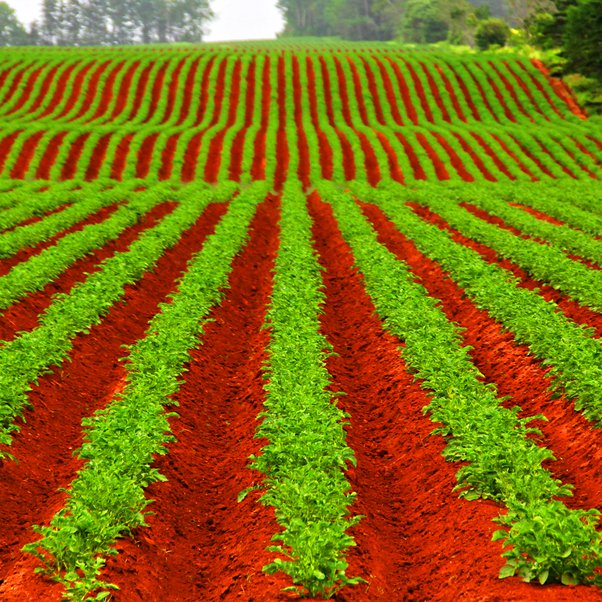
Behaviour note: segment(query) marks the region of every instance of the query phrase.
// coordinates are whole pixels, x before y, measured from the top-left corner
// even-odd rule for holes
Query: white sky
[[[281,15],[276,6],[276,0],[211,0],[211,5],[216,15],[215,20],[209,25],[211,32],[206,38],[207,41],[221,41],[245,39],[265,39],[274,38],[277,32],[281,30],[283,25]],[[16,10],[18,17],[23,23],[27,24],[40,17],[41,0],[5,0],[10,6]]]

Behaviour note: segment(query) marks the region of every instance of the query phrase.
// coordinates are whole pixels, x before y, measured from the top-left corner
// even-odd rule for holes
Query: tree
[[[15,45],[24,45],[28,43],[28,35],[24,27],[19,21],[14,10],[5,2],[0,2],[0,45],[4,46]]]
[[[486,50],[494,45],[505,46],[510,35],[510,29],[508,25],[500,19],[491,18],[480,22],[475,35],[475,41],[479,50]]]
[[[564,33],[564,55],[568,60],[568,67],[586,76],[602,81],[602,0],[579,0],[578,4],[569,8],[567,12],[567,18]]]
[[[443,2],[440,0],[408,0],[406,4],[405,10],[402,22],[401,33],[404,41],[416,43],[433,43],[446,40],[449,32],[449,24],[443,11]]]

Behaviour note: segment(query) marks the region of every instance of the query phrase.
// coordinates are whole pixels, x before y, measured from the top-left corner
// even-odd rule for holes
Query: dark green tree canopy
[[[577,4],[569,8],[567,12],[566,24],[564,28],[564,56],[568,59],[569,67],[582,74],[602,81],[602,0],[580,0]]]
[[[24,27],[18,20],[15,11],[5,2],[0,2],[0,45],[4,46],[13,45],[22,45],[28,43],[28,35]]]

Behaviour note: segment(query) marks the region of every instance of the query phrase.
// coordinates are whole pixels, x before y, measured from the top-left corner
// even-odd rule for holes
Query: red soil
[[[119,237],[77,261],[43,289],[25,296],[2,313],[0,324],[0,340],[6,341],[14,339],[18,332],[30,330],[38,326],[39,315],[51,305],[53,296],[58,293],[67,293],[77,284],[85,279],[87,275],[99,271],[101,262],[117,253],[126,251],[144,230],[151,228],[175,208],[173,203],[163,203],[149,212],[141,222],[125,230]],[[6,274],[12,266],[23,262],[47,249],[67,234],[81,230],[85,226],[101,222],[108,218],[118,207],[114,206],[103,209],[70,229],[31,249],[26,249],[11,260],[11,266],[7,265],[4,260],[0,266],[0,275]]]
[[[140,147],[137,159],[136,178],[146,178],[149,174],[150,169],[154,154],[156,141],[159,136],[159,132],[154,132],[145,138]]]
[[[4,114],[7,116],[13,114],[23,107],[35,89],[35,85],[41,73],[45,66],[37,68],[31,73],[27,82],[20,90],[21,94],[16,102],[9,111]],[[48,75],[54,73],[58,67],[56,66],[51,68]],[[46,80],[41,84],[43,85],[48,80]]]
[[[507,105],[505,99],[496,83],[492,77],[486,72],[480,64],[475,63],[475,67],[483,73],[486,78],[488,84],[494,93],[496,97],[498,105],[502,108],[507,119],[513,123],[517,123],[517,119]]]
[[[526,110],[518,96],[515,89],[511,84],[506,77],[495,65],[492,61],[489,61],[488,64],[498,77],[516,105],[521,113],[527,117],[531,122],[536,122],[527,110]],[[537,106],[536,109],[540,112]]]
[[[586,119],[587,115],[579,106],[568,87],[561,79],[550,76],[549,72],[543,63],[537,59],[530,59],[533,65],[546,76],[555,93],[567,106],[571,112],[581,119]]]
[[[302,98],[302,90],[300,81],[299,64],[295,56],[292,62],[292,85],[294,97],[294,116],[298,142],[298,149],[299,163],[297,172],[297,176],[305,188],[309,188],[311,184],[310,178],[311,170],[310,166],[311,162],[311,155],[304,126]],[[320,154],[319,158],[321,165],[325,165],[325,158]],[[329,170],[323,168],[322,173]]]
[[[416,153],[404,135],[400,132],[396,132],[395,134],[400,143],[402,144],[410,162],[413,172],[413,177],[418,180],[426,180],[427,176],[425,171],[420,162]]]
[[[265,180],[266,146],[267,129],[269,121],[271,108],[271,96],[272,94],[270,73],[271,69],[269,55],[266,55],[264,66],[262,79],[261,112],[261,119],[259,128],[254,141],[254,150],[253,161],[251,169],[251,175],[254,180]]]
[[[91,133],[87,132],[82,134],[75,140],[70,149],[64,164],[62,167],[61,179],[63,180],[74,179],[78,173],[78,163],[84,147]]]
[[[485,140],[478,134],[474,132],[469,132],[469,133],[479,145],[483,150],[494,162],[497,168],[507,177],[512,180],[516,180],[516,177],[512,174],[504,163],[497,154]],[[478,157],[478,156],[475,152],[475,156]]]
[[[169,64],[166,60],[156,73],[151,92],[151,98],[147,115],[144,120],[139,123],[147,123],[154,117],[157,110],[160,97],[163,93],[163,89],[165,77],[165,73]],[[182,62],[180,60],[177,68],[181,68]]]
[[[351,415],[347,441],[357,455],[358,467],[348,472],[352,487],[359,495],[351,511],[366,515],[352,532],[359,546],[349,551],[350,575],[362,575],[369,583],[343,590],[335,599],[343,601],[389,600],[572,600],[572,593],[560,586],[547,587],[544,595],[538,586],[525,584],[516,579],[500,580],[496,577],[503,562],[500,556],[502,547],[489,540],[496,527],[492,520],[502,509],[492,502],[470,502],[458,499],[452,491],[458,466],[445,462],[441,456],[444,446],[443,438],[429,436],[435,426],[421,411],[428,400],[427,394],[408,372],[399,350],[403,344],[384,330],[364,289],[361,276],[355,271],[348,247],[342,240],[329,209],[313,198],[310,202],[315,222],[314,231],[323,266],[327,299],[322,324],[336,354],[327,361],[334,380],[333,388],[348,393],[337,402]],[[591,589],[581,588],[586,599],[597,599]]]
[[[365,133],[355,128],[351,112],[345,74],[338,58],[334,58],[337,75],[338,85],[338,90],[341,100],[343,116],[349,128],[352,129],[358,138],[364,155],[365,168],[368,181],[372,186],[376,186],[381,179],[381,175],[377,158],[371,145]],[[365,123],[367,123],[367,115],[363,98],[360,88],[360,95],[356,97],[360,114],[366,119]],[[323,63],[323,69],[327,66]]]
[[[164,147],[161,151],[161,165],[158,176],[160,180],[166,180],[171,177],[173,166],[173,161],[181,135],[179,132],[169,137]]]
[[[30,163],[33,158],[37,148],[38,144],[46,132],[44,131],[38,131],[27,138],[22,147],[18,158],[11,172],[10,177],[14,179],[22,179],[26,176]]]
[[[0,102],[2,106],[8,105],[10,101],[19,88],[19,85],[22,79],[24,78],[29,66],[27,66],[20,70],[13,79],[7,92],[4,98]]]
[[[550,120],[548,116],[544,113],[535,99],[532,92],[531,88],[528,86],[526,84],[522,77],[520,77],[512,67],[508,61],[503,61],[503,64],[507,70],[521,89],[526,95],[537,112],[543,116],[546,120]]]
[[[328,138],[320,126],[315,85],[315,75],[310,57],[306,57],[305,65],[307,76],[307,91],[312,125],[317,134],[318,140],[322,178],[327,179],[332,179],[333,170],[332,151]],[[295,82],[300,88],[299,79],[299,60],[297,56],[293,54],[293,66]]]
[[[440,65],[434,63],[434,68],[436,69],[443,81],[447,95],[451,101],[457,116],[459,117],[461,121],[466,122],[467,120],[465,115],[460,104],[454,88],[449,79]],[[425,65],[421,63],[423,70],[427,69]]]
[[[35,179],[42,179],[47,180],[51,179],[50,173],[54,165],[65,138],[68,132],[64,131],[55,135],[49,142],[43,156],[40,161],[36,171]]]
[[[255,57],[250,62],[246,80],[245,109],[244,124],[234,137],[232,144],[229,168],[229,179],[236,181],[240,181],[242,167],[243,155],[247,133],[253,122],[253,118],[255,106],[256,81],[258,73],[258,67]]]
[[[137,117],[144,99],[145,99],[147,87],[149,82],[150,74],[155,66],[155,62],[149,62],[140,75],[137,84],[136,90],[133,95],[132,107],[126,121],[130,121]],[[128,95],[128,102],[130,98]]]
[[[378,58],[374,58],[375,62],[378,67],[389,105],[393,119],[399,125],[403,125],[404,123],[399,111],[392,83],[388,73],[382,62]]]
[[[451,163],[458,174],[464,181],[473,182],[475,181],[474,176],[467,170],[459,156],[443,135],[437,132],[432,132],[433,137],[438,141],[450,158]]]
[[[113,179],[122,180],[122,175],[125,169],[129,153],[131,142],[134,136],[133,132],[124,136],[118,144],[116,148],[112,166],[111,177]]]
[[[11,154],[12,147],[17,139],[23,132],[23,130],[18,130],[5,137],[0,141],[0,173],[4,172],[4,168],[6,161]]]
[[[180,87],[180,79],[181,73],[186,63],[186,59],[182,59],[178,64],[172,73],[171,79],[169,84],[165,110],[162,118],[159,124],[161,125],[167,123],[171,120]],[[198,59],[194,62],[198,64]]]
[[[448,63],[444,62],[444,63],[453,74],[460,89],[461,90],[465,100],[468,105],[474,119],[481,121],[481,117],[466,84],[464,81],[454,69]]]
[[[447,108],[443,102],[439,89],[435,81],[431,72],[423,62],[418,62],[427,79],[430,91],[431,98],[434,98],[442,117],[445,122],[452,122]]]
[[[215,95],[214,104],[214,112],[209,127],[215,124],[219,118],[219,111],[221,111],[225,86],[225,77],[227,61],[223,56],[218,65],[218,71],[216,81]],[[200,101],[197,110],[197,115],[194,126],[200,125],[204,119],[206,110],[210,106],[209,97],[209,84],[213,69],[213,61],[210,61],[203,75],[203,80]]]
[[[0,598],[7,602],[26,600],[58,600],[60,597],[34,596],[48,590],[48,581],[31,573],[25,577],[19,574],[19,566],[24,557],[19,548],[35,538],[30,530],[32,524],[46,524],[64,502],[65,496],[56,489],[67,486],[83,463],[71,456],[81,443],[81,419],[106,405],[123,382],[126,371],[119,359],[128,354],[123,348],[144,336],[148,322],[155,314],[159,305],[176,286],[176,279],[180,276],[192,254],[200,249],[206,237],[213,232],[216,223],[225,210],[224,206],[210,205],[207,211],[173,248],[164,254],[153,271],[148,273],[135,285],[127,286],[123,301],[116,303],[99,325],[91,327],[89,334],[76,337],[69,361],[42,378],[29,395],[35,410],[26,412],[27,422],[15,440],[11,451],[19,458],[19,463],[6,462],[0,469],[3,487],[0,493],[0,508],[4,517],[11,517],[0,525],[0,580],[5,580],[0,589]]]
[[[100,137],[92,153],[92,156],[89,164],[86,169],[85,179],[89,181],[97,179],[104,162],[110,141],[113,135],[111,132]]]
[[[450,227],[448,223],[436,214],[424,207],[413,204],[409,204],[414,211],[425,220],[450,233],[453,240],[478,252],[488,263],[495,264],[511,272],[519,279],[517,286],[536,292],[547,301],[552,301],[558,305],[564,315],[578,324],[590,326],[595,329],[597,337],[602,337],[602,315],[570,299],[566,295],[550,286],[528,276],[526,272],[513,262],[502,258],[493,250],[486,246],[462,235],[456,230]]]
[[[0,276],[7,274],[13,267],[48,248],[53,245],[65,235],[79,230],[89,223],[98,223],[105,220],[117,207],[116,204],[103,208],[89,216],[84,220],[31,247],[21,249],[11,257],[0,259]],[[31,218],[16,227],[23,227],[40,221],[45,218],[58,213],[70,207],[69,202],[41,217]]]
[[[93,60],[83,66],[78,65],[79,69],[73,80],[73,81],[69,88],[68,96],[63,108],[59,114],[53,117],[54,120],[59,120],[68,114],[72,109],[77,101],[81,96],[81,90],[85,78],[95,64]],[[40,116],[40,118],[44,118],[52,113],[57,106],[50,103],[45,110]]]
[[[570,137],[570,139],[578,148],[581,152],[589,156],[598,166],[602,166],[602,160],[587,148],[578,140],[576,138]]]
[[[194,61],[194,62],[188,73],[185,83],[182,90],[183,94],[182,104],[180,110],[180,114],[176,123],[174,124],[177,126],[181,125],[186,119],[190,111],[190,106],[193,94],[195,93],[195,88],[194,84],[199,65],[200,57]],[[208,80],[208,75],[216,56],[212,56],[205,67],[203,74],[203,80],[201,86],[201,94],[205,93]]]
[[[415,132],[415,136],[420,144],[426,152],[434,167],[439,180],[449,180],[450,176],[445,166],[422,132]]]
[[[541,148],[542,152],[549,156],[551,160],[555,162],[568,176],[574,178],[572,179],[577,179],[577,176],[552,153],[548,149],[537,137],[533,136],[533,138],[540,148]]]
[[[549,94],[547,90],[521,60],[513,62],[516,66],[517,64],[523,72],[528,75],[532,83],[544,97],[548,103],[559,117],[564,117],[560,111]],[[516,76],[518,79],[522,79],[520,77]]]
[[[538,442],[552,450],[558,459],[545,464],[557,478],[576,485],[575,497],[562,499],[571,508],[602,508],[599,492],[602,487],[602,469],[597,462],[591,462],[591,450],[602,450],[602,431],[596,429],[579,413],[575,411],[572,402],[563,397],[557,398],[549,391],[552,382],[549,376],[550,367],[546,368],[530,354],[528,346],[517,344],[510,333],[506,332],[486,311],[477,308],[464,292],[437,263],[428,259],[417,250],[414,244],[403,236],[377,207],[364,205],[364,211],[376,228],[380,241],[401,260],[406,261],[431,296],[441,301],[441,308],[450,320],[459,324],[464,345],[473,347],[469,351],[474,363],[484,376],[484,382],[496,384],[499,396],[512,396],[503,404],[509,408],[519,404],[523,409],[521,416],[532,416],[543,412],[550,422],[538,421],[536,426],[542,431],[543,437]],[[593,452],[596,458],[602,458],[602,451]]]
[[[578,167],[592,179],[597,179],[597,176],[592,172],[585,166],[581,164],[579,159],[571,149],[570,149],[557,138],[553,138],[555,143],[562,148],[563,152],[575,162]],[[584,151],[583,147],[580,147],[580,150]]]
[[[414,124],[418,124],[418,118],[412,97],[411,97],[408,85],[397,63],[388,56],[385,58],[390,64],[396,77],[399,90],[403,101],[407,116]]]
[[[468,75],[469,75],[477,89],[486,108],[489,112],[496,122],[501,123],[500,119],[494,110],[481,83],[469,67],[468,65],[464,65],[464,69]]]
[[[98,119],[104,115],[108,111],[111,100],[114,98],[113,88],[117,75],[126,65],[125,61],[121,61],[114,65],[105,81],[103,83],[104,86],[100,92],[100,101],[95,112],[86,122],[89,123]],[[99,85],[101,81],[101,77],[109,66],[114,64],[108,60],[95,70],[85,91],[85,101],[82,105],[78,114],[69,121],[76,120],[84,116],[93,104],[96,97]]]
[[[279,589],[288,584],[283,577],[268,577],[260,569],[273,558],[266,550],[272,535],[280,530],[274,519],[273,510],[259,505],[256,495],[249,495],[242,504],[237,502],[238,492],[258,482],[260,476],[248,469],[248,456],[259,451],[266,442],[253,439],[257,426],[255,419],[263,407],[262,366],[267,358],[268,330],[262,329],[272,287],[271,273],[277,248],[278,203],[272,198],[261,205],[252,223],[250,242],[235,260],[224,300],[212,311],[199,348],[191,352],[191,360],[184,384],[177,395],[179,418],[171,422],[177,442],[169,445],[169,455],[157,458],[156,466],[169,481],[151,486],[148,492],[154,513],[149,519],[149,529],[137,529],[133,539],[119,541],[120,555],[108,564],[107,578],[121,587],[115,602],[219,600],[279,600]]]
[[[502,148],[514,161],[520,169],[530,177],[532,181],[538,181],[538,179],[522,162],[518,157],[512,150],[500,137],[493,133],[490,135],[499,143]],[[472,136],[478,141],[478,135],[472,132]]]
[[[52,98],[48,101],[47,94],[48,96],[50,82],[48,81],[43,85],[37,98],[33,105],[29,108],[28,113],[32,113],[39,108],[43,100],[46,100],[46,107],[40,116],[35,119],[41,118],[49,114],[56,109],[68,89],[69,89],[68,82],[73,72],[78,65],[72,64],[65,68],[58,79]]]
[[[278,94],[278,125],[276,145],[276,168],[274,182],[274,189],[280,191],[287,179],[290,165],[290,154],[286,132],[287,114],[286,98],[287,94],[287,87],[286,83],[287,73],[285,60],[283,56],[279,56],[278,61],[277,74],[278,78],[277,82]]]
[[[434,120],[431,108],[427,98],[423,87],[418,75],[410,62],[404,60],[404,63],[409,72],[412,79],[415,91],[419,99],[427,120],[429,122],[433,123]]]
[[[551,178],[555,178],[552,172],[543,164],[539,158],[532,153],[512,134],[508,132],[508,134],[526,156],[533,161],[542,172]]]
[[[334,111],[332,103],[332,96],[330,78],[330,73],[323,59],[320,63],[323,86],[325,107],[329,123],[335,132],[340,141],[342,154],[345,179],[350,180],[355,178],[356,170],[355,157],[351,145],[344,134],[336,127],[335,120]],[[307,61],[308,73],[308,82],[310,89],[316,91],[316,82],[313,62],[308,57]]]
[[[555,225],[566,225],[565,223],[544,213],[530,207],[513,202],[510,202],[510,205],[514,206],[527,212],[541,220],[546,221]]]
[[[387,156],[390,177],[394,180],[401,183],[405,183],[405,178],[398,163],[395,151],[386,136],[382,132],[376,131],[375,133],[379,140]]]
[[[370,99],[373,104],[376,118],[379,124],[386,125],[386,123],[379,93],[374,74],[366,58],[362,56],[360,58],[364,67],[370,93]],[[354,74],[354,83],[356,90],[356,94],[358,98],[364,95],[364,93],[361,89],[361,85],[358,77],[356,64],[348,57],[349,64]]]
[[[483,161],[475,151],[471,145],[467,143],[463,137],[459,133],[451,131],[451,133],[458,141],[466,153],[469,154],[472,159],[479,170],[488,181],[498,181],[495,177],[487,168]],[[490,154],[488,155],[497,158],[496,165],[502,162],[496,157],[494,152],[489,148]],[[515,179],[511,175],[511,179]]]
[[[204,167],[205,180],[214,184],[218,180],[222,156],[223,141],[227,132],[234,124],[238,113],[241,88],[241,76],[242,64],[239,58],[235,64],[232,74],[231,85],[228,101],[228,114],[226,123],[222,129],[216,133],[209,144],[209,151],[206,165]]]
[[[106,92],[114,90],[112,85],[109,89],[108,84],[101,94],[102,103],[106,103],[106,109],[104,106],[101,114],[100,109],[95,116],[90,121],[97,119],[106,114],[109,109],[112,99],[115,98],[115,103],[111,115],[104,121],[109,123],[113,121],[125,111],[128,102],[130,98],[130,89],[132,85],[134,76],[140,65],[140,61],[134,61],[129,67],[123,76],[120,83],[119,91],[114,95],[109,96]]]

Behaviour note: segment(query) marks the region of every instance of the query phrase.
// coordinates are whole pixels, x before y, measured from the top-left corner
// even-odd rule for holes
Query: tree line
[[[59,45],[70,46],[148,44],[155,43],[198,42],[202,41],[206,25],[213,15],[208,0],[42,0],[41,20],[32,23],[28,29],[19,21],[13,9],[5,2],[0,2],[0,45]]]

